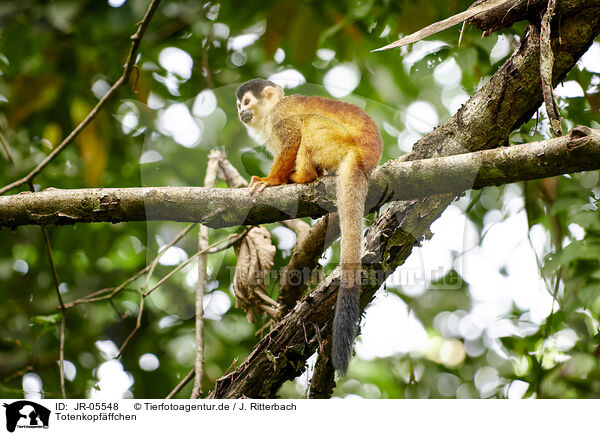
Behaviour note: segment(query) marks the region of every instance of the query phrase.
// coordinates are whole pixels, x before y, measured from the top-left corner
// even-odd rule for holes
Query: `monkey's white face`
[[[241,100],[237,100],[237,104],[238,116],[247,128],[250,136],[259,144],[264,144],[270,135],[270,114],[273,108],[283,96],[283,91],[281,87],[276,87],[268,86],[263,88],[258,99],[251,91],[246,92]]]
[[[257,100],[254,95],[250,92],[246,92],[241,100],[237,100],[238,115],[241,121],[245,124],[252,123],[254,117],[254,111],[257,107]]]
[[[268,87],[263,88],[259,98],[249,91],[245,93],[241,100],[237,100],[237,104],[238,114],[241,121],[248,126],[254,126],[261,123],[263,118],[267,116],[283,95],[283,90],[279,87],[266,86]]]

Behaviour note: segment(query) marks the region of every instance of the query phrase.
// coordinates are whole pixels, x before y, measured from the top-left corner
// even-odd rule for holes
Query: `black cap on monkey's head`
[[[261,92],[266,86],[277,87],[278,85],[268,80],[257,78],[248,81],[239,86],[236,92],[236,96],[238,100],[241,100],[246,93],[250,91],[258,100],[261,96]]]

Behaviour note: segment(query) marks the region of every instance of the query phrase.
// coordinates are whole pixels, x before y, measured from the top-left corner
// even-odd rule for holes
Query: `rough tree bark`
[[[157,187],[90,189],[47,189],[41,192],[0,196],[0,227],[13,227],[30,224],[43,225],[62,225],[90,222],[110,222],[163,220],[197,222],[215,228],[275,222],[294,217],[319,216],[335,209],[335,177],[324,177],[308,185],[292,185],[269,188],[259,195],[252,196],[244,189],[219,189],[200,187]],[[413,157],[413,152],[401,159],[389,161],[375,170],[371,181],[367,209],[376,210],[384,203],[394,200],[422,198],[433,194],[462,192],[466,190],[587,170],[600,169],[600,131],[582,127],[576,129],[577,143],[573,145],[574,136],[531,143],[521,146],[454,155],[441,158],[404,161]],[[441,141],[431,145],[439,146]]]

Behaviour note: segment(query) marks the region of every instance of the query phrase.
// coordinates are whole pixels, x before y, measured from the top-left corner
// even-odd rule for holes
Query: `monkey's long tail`
[[[361,257],[362,223],[365,202],[368,186],[368,177],[360,167],[360,157],[351,152],[341,163],[338,172],[337,197],[341,231],[341,276],[333,328],[332,361],[334,368],[342,374],[346,373],[351,355],[352,345],[355,337],[359,319],[359,309]]]

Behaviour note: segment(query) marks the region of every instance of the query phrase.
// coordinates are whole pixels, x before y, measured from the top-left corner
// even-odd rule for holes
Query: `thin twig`
[[[195,304],[195,345],[194,384],[190,398],[195,399],[199,398],[202,392],[203,362],[204,345],[203,336],[203,320],[204,314],[203,305],[205,289],[205,282],[207,274],[206,266],[207,264],[207,254],[205,253],[198,256],[198,267]],[[206,251],[208,244],[208,227],[200,224],[198,238],[198,249]]]
[[[165,398],[166,399],[171,399],[191,380],[194,375],[195,371],[193,367],[187,374],[179,383]]]
[[[203,68],[202,74],[205,78],[209,88],[214,89],[216,84],[214,83],[210,69],[208,57],[208,52],[212,40],[211,38],[214,26],[214,21],[208,32],[204,43],[202,49],[202,70]]]
[[[113,288],[102,289],[94,292],[84,297],[65,304],[65,308],[69,309],[76,305],[86,303],[104,301],[112,298],[116,294],[125,288],[129,284],[149,270],[151,264],[149,264],[118,286]],[[212,248],[226,241],[231,240],[227,245],[218,249],[208,250],[207,253],[214,253],[226,249],[234,244],[239,239],[236,236],[244,236],[251,227],[249,229],[238,235],[232,234],[225,238],[211,245],[209,248]],[[163,248],[159,254],[160,256],[170,246],[174,245],[191,227],[189,227],[183,231],[168,245]],[[197,252],[194,257],[198,254]],[[236,237],[232,240],[230,239]]]
[[[205,289],[205,282],[207,275],[207,253],[198,256],[198,277],[196,289],[195,312],[195,330],[196,354],[194,370],[195,374],[194,384],[190,398],[194,399],[199,398],[202,392],[203,362],[204,345],[203,338],[203,329],[204,325],[203,320],[204,315],[203,304]],[[218,168],[218,161],[211,152],[207,168],[204,183],[204,187],[214,187],[216,183]],[[200,224],[198,239],[198,251],[208,251],[208,227]]]
[[[114,357],[117,359],[121,356],[123,351],[127,345],[136,333],[141,327],[141,321],[143,313],[144,307],[144,303],[145,299],[144,294],[140,292],[140,304],[135,327],[125,340],[121,346],[118,355]]]
[[[45,226],[40,227],[43,236],[49,263],[51,268],[54,285],[58,300],[61,312],[60,336],[59,355],[59,363],[60,379],[61,393],[63,398],[66,399],[66,395],[64,373],[64,350],[65,340],[66,318],[66,310],[62,296],[60,292],[59,284],[60,284],[54,260],[48,232]],[[33,186],[30,181],[30,188],[33,190]]]
[[[554,60],[554,56],[551,45],[551,22],[556,10],[556,0],[549,0],[548,5],[541,22],[540,39],[540,71],[542,91],[547,113],[549,118],[552,132],[555,137],[563,134],[561,123],[562,120],[554,92],[552,83]]]
[[[7,384],[11,382],[15,379],[20,377],[24,375],[28,372],[35,370],[35,366],[32,364],[28,364],[28,365],[5,377],[3,380],[4,383]],[[22,393],[22,390],[19,390],[20,393]]]
[[[150,265],[146,278],[146,283],[145,281],[144,289],[148,288],[150,280],[157,265],[160,259],[167,250],[172,247],[186,234],[190,231],[192,227],[197,224],[193,223],[186,226],[169,244],[165,246],[153,260]]]
[[[107,300],[113,298],[115,294],[119,292],[125,288],[128,284],[132,282],[147,271],[150,266],[148,265],[129,278],[121,284],[116,287],[107,288],[98,290],[82,298],[69,302],[65,304],[65,308],[69,309],[76,305],[81,304],[93,302],[97,302]]]
[[[66,311],[63,299],[59,287],[60,283],[53,256],[49,235],[46,227],[42,225],[40,227],[43,237],[47,255],[52,275],[53,281],[61,312],[61,319],[59,339],[59,374],[62,398],[66,399],[66,393],[64,375],[64,353],[65,333],[66,321],[65,323]],[[28,181],[29,188],[33,193],[35,189],[32,181]]]
[[[548,338],[551,332],[553,319],[555,311],[555,305],[559,303],[557,298],[563,271],[562,266],[558,267],[554,279],[554,283],[551,291],[551,285],[544,275],[541,261],[538,256],[531,238],[530,231],[528,231],[528,241],[535,256],[539,272],[547,288],[547,290],[552,296],[552,300],[551,311],[546,319],[544,327],[542,343],[539,356],[539,360],[535,366],[536,373],[536,377],[531,387],[536,393],[538,398],[542,398],[542,381],[545,374],[543,363]],[[547,203],[548,211],[548,215],[553,217],[551,221],[553,231],[552,232],[555,254],[559,254],[562,249],[563,235],[555,214],[552,208],[554,203],[552,196],[545,194],[544,198]],[[525,195],[526,204],[527,204],[528,190],[526,184]],[[531,227],[529,220],[529,213],[526,213],[528,221],[528,227]]]
[[[559,267],[556,274],[552,298],[553,296],[551,311],[546,320],[543,335],[542,345],[540,351],[540,356],[538,366],[536,383],[535,387],[537,398],[542,399],[542,379],[544,375],[543,363],[544,355],[548,338],[551,332],[553,319],[555,310],[555,303],[558,303],[557,296],[560,285],[562,272],[562,268]]]
[[[460,48],[462,40],[463,35],[465,30],[466,25],[466,21],[463,21],[460,32],[459,37],[458,43],[458,47]]]
[[[202,254],[218,252],[231,246],[247,234],[249,228],[239,234],[229,236],[215,243],[207,248],[197,252],[191,256],[162,278],[159,282],[146,292],[140,291],[141,296],[139,310],[136,322],[134,329],[125,340],[120,349],[119,354],[114,358],[119,358],[121,355],[124,349],[131,339],[140,328],[142,315],[143,313],[145,297],[151,293],[169,278],[188,264],[196,257]],[[220,248],[211,250],[210,248],[220,244],[227,240],[231,240],[228,244]]]
[[[46,227],[43,224],[40,228],[42,233],[49,263],[52,273],[53,281],[61,312],[61,318],[59,338],[59,375],[62,399],[66,399],[66,393],[64,373],[64,349],[65,341],[66,319],[66,311],[64,302],[60,290],[60,283],[53,256],[49,235]],[[0,139],[6,152],[9,164],[14,165],[14,162],[8,148],[8,144],[5,144],[4,138],[0,131]],[[31,191],[34,192],[35,188],[32,181],[28,181],[28,185]]]
[[[6,159],[7,160],[9,164],[14,166],[14,160],[11,153],[10,148],[2,132],[0,130],[0,145],[1,145],[5,155]]]
[[[60,380],[61,392],[63,399],[66,399],[65,379],[64,370],[65,366],[64,362],[65,346],[66,322],[66,314],[64,308],[62,310],[60,329],[59,359]]]
[[[150,289],[145,292],[143,296],[147,296],[153,292],[157,288],[161,285],[169,278],[175,273],[184,267],[192,261],[196,257],[205,253],[213,253],[221,251],[228,248],[244,237],[252,227],[247,227],[242,233],[236,234],[231,234],[227,237],[221,240],[210,245],[207,249],[198,251],[191,256],[166,275],[156,284]],[[211,249],[226,241],[230,241],[226,245],[220,248],[216,249]]]
[[[28,174],[24,177],[0,189],[0,195],[22,185],[30,182],[75,139],[78,135],[96,116],[109,99],[115,94],[119,87],[128,82],[132,71],[136,61],[138,49],[142,38],[154,13],[159,5],[160,0],[152,0],[143,19],[139,24],[137,31],[131,38],[132,42],[130,48],[125,64],[123,73],[104,96],[100,100],[81,123],[56,147],[52,151],[45,159],[41,162]]]
[[[109,299],[122,290],[130,283],[148,271],[152,265],[156,263],[161,256],[171,247],[178,243],[181,238],[187,234],[195,224],[190,224],[183,230],[167,245],[162,248],[152,262],[125,281],[117,287],[98,290],[84,297],[65,304],[65,308],[70,308],[78,304],[101,301]]]

